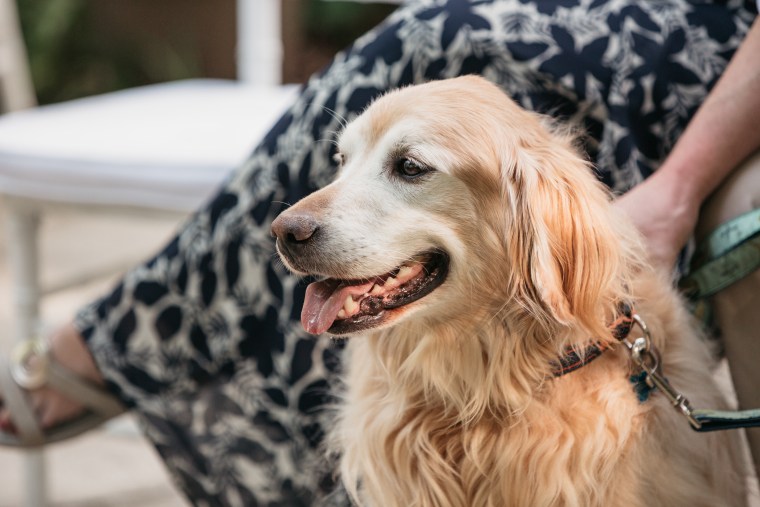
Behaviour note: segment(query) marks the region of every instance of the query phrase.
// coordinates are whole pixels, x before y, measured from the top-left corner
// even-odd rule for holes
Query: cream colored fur
[[[293,207],[313,210],[332,228],[321,262],[323,274],[346,278],[370,277],[387,271],[418,252],[438,246],[451,255],[451,270],[445,283],[383,327],[350,339],[346,358],[345,395],[330,442],[341,456],[340,477],[358,504],[384,507],[441,506],[736,506],[745,504],[741,462],[735,433],[696,434],[658,392],[640,404],[628,379],[631,368],[625,349],[618,345],[589,365],[555,380],[549,365],[568,344],[581,347],[592,338],[613,342],[606,325],[613,319],[617,301],[630,300],[651,328],[667,377],[701,408],[724,405],[710,375],[711,357],[678,296],[667,281],[648,266],[636,232],[610,205],[610,198],[571,144],[573,140],[536,115],[520,109],[497,88],[478,77],[465,77],[397,90],[379,99],[345,129],[338,141],[344,164],[335,182]],[[403,182],[389,174],[389,160],[403,154],[437,170],[420,182]]]

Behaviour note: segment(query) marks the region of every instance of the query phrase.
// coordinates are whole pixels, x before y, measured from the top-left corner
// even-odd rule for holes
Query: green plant
[[[348,45],[361,35],[376,25],[395,9],[393,5],[374,3],[369,4],[345,1],[333,1],[313,0],[308,2],[304,17],[304,25],[309,36],[340,49]]]
[[[199,76],[199,67],[192,43],[176,44],[161,43],[143,34],[130,40],[111,37],[99,30],[93,12],[96,3],[84,0],[18,0],[19,14],[30,63],[30,67],[38,98],[41,104],[61,101],[156,82]]]

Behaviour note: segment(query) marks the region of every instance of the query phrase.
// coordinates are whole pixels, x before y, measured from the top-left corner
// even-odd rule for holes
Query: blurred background
[[[132,0],[125,2],[86,0],[17,0],[18,17],[38,104],[45,105],[157,83],[198,78],[237,79],[236,60],[238,0]],[[120,270],[153,253],[171,237],[183,215],[120,215],[92,213],[48,212],[39,225],[39,280],[42,287],[62,287],[68,279],[85,278],[87,272],[101,274],[75,286],[56,291],[42,299],[40,310],[44,327],[52,327],[70,319],[78,308],[107,291],[118,277]],[[175,489],[151,446],[142,438],[133,420],[125,415],[81,437],[45,448],[44,456],[48,506],[142,506],[147,507],[188,505]],[[308,0],[281,0],[282,82],[300,84],[329,61],[332,55],[387,16],[395,8],[394,4]],[[0,353],[6,353],[13,343],[12,330],[19,316],[14,308],[13,273],[8,261],[8,207],[0,195],[0,291]],[[23,452],[0,448],[0,507],[39,505],[24,492],[27,461]],[[250,0],[254,15],[259,0]]]
[[[159,82],[201,77],[234,79],[236,75],[236,0],[132,0],[125,2],[82,0],[18,0],[17,4],[32,75],[39,103],[44,104]],[[386,17],[396,7],[390,4],[315,0],[282,0],[283,78],[284,83],[301,83],[327,63],[332,56]]]

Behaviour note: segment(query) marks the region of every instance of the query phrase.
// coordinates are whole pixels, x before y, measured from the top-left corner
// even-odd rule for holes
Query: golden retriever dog
[[[480,506],[737,506],[745,503],[741,454],[735,432],[695,433],[657,389],[640,401],[630,377],[636,373],[626,348],[613,337],[610,326],[619,316],[620,301],[629,302],[649,326],[665,375],[699,407],[718,408],[724,404],[711,376],[712,358],[669,280],[649,266],[636,231],[611,205],[611,197],[573,146],[573,139],[536,114],[521,109],[497,87],[478,77],[463,77],[396,90],[380,98],[343,130],[338,139],[339,172],[334,182],[286,210],[271,224],[280,256],[291,271],[318,277],[307,289],[301,322],[312,334],[351,335],[345,358],[345,390],[330,443],[339,455],[340,478],[356,504],[387,507]],[[556,364],[573,349],[582,357],[592,342],[605,353],[573,372],[557,375]]]

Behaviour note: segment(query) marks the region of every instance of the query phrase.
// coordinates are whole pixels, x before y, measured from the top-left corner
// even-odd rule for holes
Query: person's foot
[[[103,386],[103,379],[98,370],[93,358],[80,335],[72,324],[68,324],[55,331],[50,338],[50,353],[53,359],[75,374],[97,385]],[[30,401],[37,415],[40,426],[43,430],[53,427],[62,422],[72,419],[86,411],[84,406],[55,390],[55,386],[45,386],[28,393]],[[2,394],[0,391],[0,431],[8,433],[17,433],[10,412],[2,403]]]

